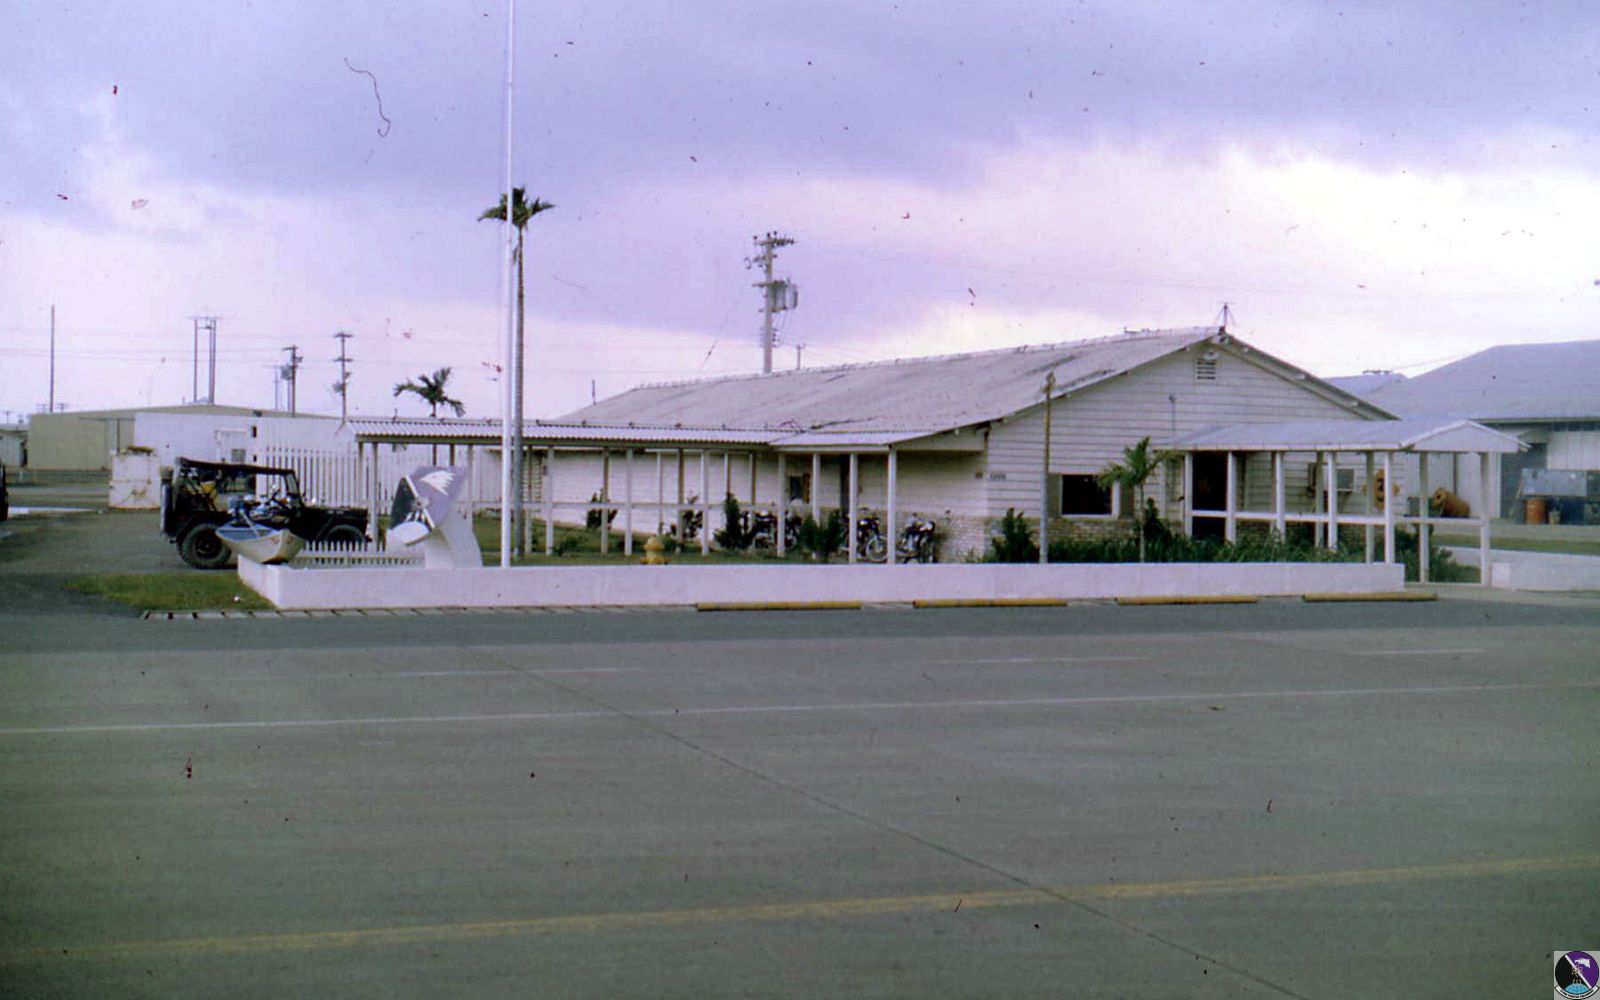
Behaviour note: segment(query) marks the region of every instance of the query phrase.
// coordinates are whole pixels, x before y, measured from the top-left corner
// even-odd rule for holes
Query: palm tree
[[[393,395],[398,397],[407,392],[414,394],[430,406],[430,417],[437,419],[439,406],[446,406],[452,409],[457,417],[463,416],[465,410],[464,403],[447,395],[447,386],[452,374],[452,367],[443,367],[430,374],[422,374],[414,381],[409,379],[394,386]]]
[[[1151,450],[1151,438],[1147,435],[1134,445],[1123,448],[1123,461],[1108,463],[1095,478],[1102,488],[1113,489],[1130,488],[1135,496],[1139,560],[1142,564],[1146,558],[1146,539],[1150,522],[1150,512],[1146,509],[1145,490],[1148,481],[1158,468],[1173,456],[1171,452]]]
[[[532,202],[526,201],[525,188],[518,187],[512,189],[510,222],[517,229],[517,240],[513,255],[517,271],[517,315],[514,340],[514,357],[510,380],[513,403],[512,424],[512,473],[519,500],[515,507],[514,521],[517,550],[522,552],[526,547],[525,516],[520,500],[524,489],[523,450],[523,401],[525,291],[524,274],[524,241],[526,226],[536,214],[555,208],[554,204],[544,202],[536,197]],[[503,193],[497,205],[483,211],[478,220],[506,221],[507,198]]]

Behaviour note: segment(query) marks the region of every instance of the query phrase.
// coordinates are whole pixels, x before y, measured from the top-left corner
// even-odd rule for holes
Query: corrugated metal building
[[[1465,418],[1514,435],[1529,445],[1528,451],[1498,460],[1490,484],[1498,516],[1521,520],[1526,510],[1517,489],[1524,470],[1600,471],[1600,339],[1571,342],[1497,346],[1418,376],[1372,388],[1364,398],[1382,408],[1406,417]],[[1450,481],[1458,494],[1471,495],[1476,491],[1475,476],[1469,468],[1452,470]]]

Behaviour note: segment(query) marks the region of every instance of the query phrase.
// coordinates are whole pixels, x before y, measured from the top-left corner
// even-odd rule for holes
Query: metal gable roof
[[[1497,346],[1407,380],[1371,390],[1366,396],[1371,402],[1404,416],[1432,415],[1491,420],[1551,420],[1600,418],[1600,340]]]
[[[1013,348],[983,352],[642,386],[564,416],[561,422],[666,424],[773,430],[790,434],[818,431],[924,435],[997,419],[1040,402],[1046,374],[1054,370],[1059,391],[1081,388],[1134,369],[1219,334],[1214,327],[1141,332],[1094,340]]]

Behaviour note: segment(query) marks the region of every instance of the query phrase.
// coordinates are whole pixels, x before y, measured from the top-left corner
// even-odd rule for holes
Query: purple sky
[[[752,234],[777,229],[797,238],[778,266],[801,286],[801,308],[786,317],[779,364],[824,364],[1108,335],[1126,327],[1210,324],[1228,300],[1241,337],[1323,375],[1391,367],[1413,372],[1492,344],[1591,338],[1600,301],[1600,179],[1593,176],[1600,95],[1600,28],[1587,4],[995,3],[525,4],[519,12],[516,177],[558,207],[529,228],[529,413],[548,417],[640,382],[759,369],[757,294],[743,265]],[[376,415],[425,412],[389,394],[395,381],[448,364],[470,415],[497,413],[497,389],[485,364],[500,359],[497,227],[475,221],[500,187],[504,4],[141,3],[21,6],[2,30],[7,71],[0,85],[0,410],[32,412],[46,401],[49,305],[58,306],[58,398],[75,408],[179,402],[190,394],[190,315],[220,314],[219,402],[271,405],[273,363],[292,342],[307,356],[301,407],[336,412],[333,331],[353,332],[352,408]]]

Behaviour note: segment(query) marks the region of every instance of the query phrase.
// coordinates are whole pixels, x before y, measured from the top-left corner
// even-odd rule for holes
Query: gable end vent
[[[1212,382],[1217,381],[1217,367],[1218,357],[1216,352],[1209,351],[1196,359],[1195,366],[1195,381]]]

